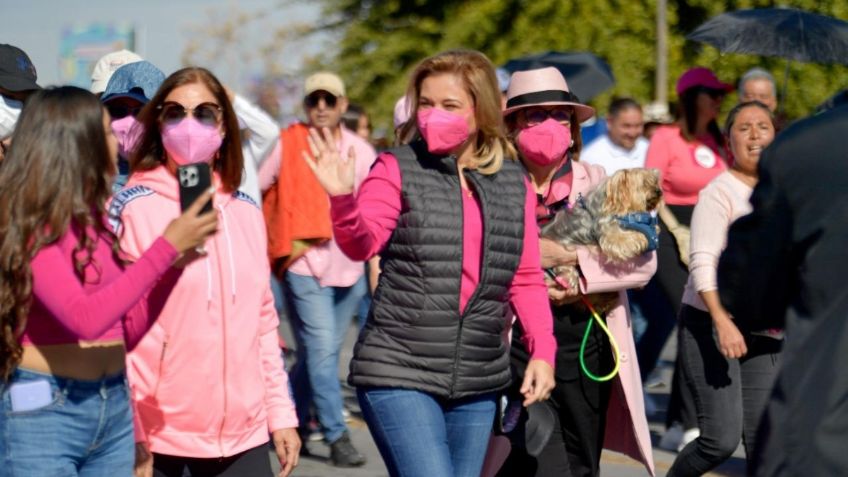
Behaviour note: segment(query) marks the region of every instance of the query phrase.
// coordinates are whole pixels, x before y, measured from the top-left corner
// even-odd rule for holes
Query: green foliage
[[[462,2],[419,0],[323,0],[325,16],[330,22],[323,27],[339,34],[338,50],[333,57],[320,59],[320,66],[338,71],[346,80],[352,100],[367,106],[375,124],[390,128],[393,103],[405,92],[409,73],[421,59],[447,49],[460,47],[481,50],[497,65],[519,56],[548,50],[592,52],[606,59],[611,66],[617,81],[614,89],[594,99],[592,103],[602,111],[613,96],[631,96],[645,102],[654,99],[656,19],[657,0],[594,0],[587,2],[552,0],[469,0]],[[776,6],[777,2],[764,0],[668,0],[667,10],[668,38],[668,98],[674,98],[674,81],[690,66],[701,65],[714,69],[722,80],[733,82],[749,67],[760,66],[772,71],[782,88],[786,63],[783,59],[720,53],[715,48],[685,40],[685,35],[708,19],[720,13],[739,9]],[[785,110],[790,117],[801,117],[837,90],[848,86],[846,67],[791,63]],[[844,0],[795,0],[781,4],[844,19],[848,17],[848,3]],[[726,103],[730,106],[734,95]]]

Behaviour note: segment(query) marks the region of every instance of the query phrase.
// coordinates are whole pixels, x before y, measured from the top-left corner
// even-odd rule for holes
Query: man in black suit
[[[848,475],[848,372],[845,367],[848,350],[848,106],[841,106],[797,123],[784,131],[764,153],[760,162],[759,181],[751,198],[753,213],[736,221],[730,229],[727,248],[719,263],[719,287],[722,302],[741,326],[750,330],[785,326],[787,337],[782,358],[783,366],[760,427],[754,461],[757,476]]]

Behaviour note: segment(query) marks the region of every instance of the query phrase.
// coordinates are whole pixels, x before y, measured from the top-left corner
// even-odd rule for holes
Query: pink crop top
[[[141,339],[151,324],[149,317],[155,318],[155,314],[148,313],[147,304],[142,299],[163,276],[174,282],[181,271],[170,268],[179,253],[164,237],[158,238],[139,260],[125,268],[115,260],[109,239],[98,237],[91,263],[84,268],[85,282],[81,283],[74,269],[73,252],[78,243],[79,229],[72,228],[56,242],[40,249],[31,262],[33,301],[21,339],[22,344],[45,345],[76,343],[80,341],[92,341],[99,342],[124,340],[130,350]]]

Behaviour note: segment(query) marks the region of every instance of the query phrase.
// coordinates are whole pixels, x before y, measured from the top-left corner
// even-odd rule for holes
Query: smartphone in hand
[[[205,163],[198,163],[178,167],[177,172],[177,176],[179,184],[179,190],[181,209],[183,212],[190,207],[196,199],[211,187],[211,174],[209,165]],[[212,210],[212,199],[210,199],[201,210],[200,215]]]

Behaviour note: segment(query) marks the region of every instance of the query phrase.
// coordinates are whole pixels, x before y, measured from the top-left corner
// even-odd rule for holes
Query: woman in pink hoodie
[[[247,195],[237,191],[243,168],[237,119],[223,86],[210,72],[201,68],[184,68],[171,75],[137,117],[145,131],[130,162],[132,173],[125,189],[114,197],[111,211],[122,218],[122,245],[131,258],[137,257],[180,210],[177,166],[202,163],[210,164],[216,192],[212,200],[221,227],[194,256],[169,296],[151,295],[147,305],[159,311],[159,319],[128,359],[129,379],[141,427],[137,431],[137,475],[181,476],[186,466],[194,476],[269,476],[271,472],[267,451],[268,435],[272,437],[285,476],[297,463],[300,442],[296,431],[297,421],[279,348],[278,320],[268,279],[270,272],[267,259],[265,228],[261,210]]]

